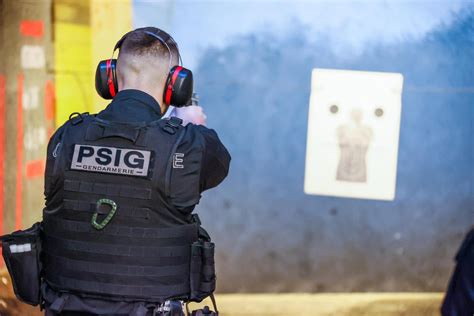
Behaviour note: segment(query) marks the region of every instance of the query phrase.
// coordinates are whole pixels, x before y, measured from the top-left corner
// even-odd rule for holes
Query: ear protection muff
[[[118,87],[116,73],[116,67],[117,59],[108,59],[100,61],[98,65],[96,70],[95,81],[95,85],[97,93],[104,99],[111,99],[115,96],[118,91]]]
[[[178,51],[180,66],[171,67],[172,55],[168,41],[177,47],[176,43],[170,35],[163,31],[161,31],[157,34],[142,29],[138,29],[127,33],[118,41],[114,48],[114,52],[121,47],[127,36],[132,32],[141,31],[159,40],[168,50],[170,58],[169,65],[170,70],[165,85],[163,99],[166,106],[172,105],[176,107],[183,107],[191,104],[191,99],[193,91],[193,78],[192,71],[181,66],[182,62],[181,57]],[[117,60],[113,58],[100,61],[96,69],[95,84],[97,93],[104,99],[113,99],[118,91],[118,86],[116,72],[116,68]]]
[[[163,99],[166,105],[172,105],[178,107],[186,106],[191,104],[191,100],[193,91],[193,75],[191,71],[181,66],[174,66],[170,71],[166,82]]]

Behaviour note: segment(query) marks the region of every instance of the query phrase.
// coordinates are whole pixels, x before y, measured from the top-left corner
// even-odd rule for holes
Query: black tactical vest
[[[177,147],[186,130],[176,118],[140,124],[123,124],[107,122],[89,115],[80,115],[67,122],[58,150],[53,172],[59,180],[55,186],[61,190],[62,204],[57,210],[44,210],[42,228],[42,261],[44,282],[59,292],[71,292],[79,295],[125,301],[137,301],[161,302],[169,298],[177,298],[187,300],[200,300],[214,291],[215,285],[213,244],[201,236],[199,222],[180,215],[169,201],[169,187],[172,167],[180,167],[179,160],[173,159]]]

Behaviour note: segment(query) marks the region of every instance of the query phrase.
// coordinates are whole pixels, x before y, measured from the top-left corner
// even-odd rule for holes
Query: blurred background
[[[129,29],[144,26],[156,26],[170,32],[179,44],[185,67],[192,69],[195,76],[195,87],[208,118],[209,127],[216,129],[233,158],[229,178],[218,188],[204,194],[197,209],[204,224],[217,244],[218,290],[230,315],[277,315],[282,310],[270,306],[312,306],[306,314],[329,315],[366,315],[436,314],[454,264],[453,258],[464,235],[474,223],[474,2],[466,0],[408,1],[285,1],[257,0],[253,1],[115,0],[0,0],[0,187],[0,234],[27,227],[41,218],[45,153],[49,136],[74,112],[97,112],[108,104],[94,93],[94,72],[99,60],[111,57],[114,44]],[[401,73],[404,78],[395,199],[388,201],[308,195],[304,193],[305,159],[312,71],[321,68]],[[226,293],[340,293],[386,293],[382,294],[261,295],[222,295]],[[0,300],[0,305],[18,306],[13,300]]]

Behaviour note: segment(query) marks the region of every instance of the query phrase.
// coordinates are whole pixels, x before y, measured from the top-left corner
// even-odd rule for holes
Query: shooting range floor
[[[322,294],[217,294],[217,300],[222,316],[254,316],[258,315],[267,316],[285,316],[289,315],[320,316],[336,315],[341,316],[393,316],[397,315],[424,316],[439,315],[438,311],[443,295],[442,293],[326,293]],[[8,275],[4,269],[0,274],[0,316],[38,316],[43,314],[37,309],[21,303],[15,300]],[[204,304],[211,305],[210,301],[206,300]],[[191,309],[198,305],[192,304]]]
[[[330,315],[345,316],[381,316],[386,315],[393,316],[398,315],[424,316],[439,315],[439,307],[443,297],[443,293],[325,293],[323,294],[222,294],[217,296],[218,306],[223,316],[259,315],[272,316],[302,315],[309,316],[326,316]],[[204,301],[210,306],[210,301]]]

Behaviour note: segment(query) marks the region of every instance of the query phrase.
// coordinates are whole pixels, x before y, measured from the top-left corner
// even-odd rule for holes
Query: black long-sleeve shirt
[[[187,152],[195,150],[196,143],[193,138],[198,136],[203,144],[202,162],[200,166],[195,167],[200,169],[195,171],[200,173],[199,182],[195,184],[182,181],[179,172],[189,172],[189,169],[173,169],[177,174],[172,178],[175,183],[170,184],[175,191],[171,193],[180,207],[189,207],[198,201],[190,201],[190,194],[196,190],[200,193],[216,186],[222,182],[228,173],[230,161],[230,155],[219,139],[215,131],[206,127],[199,125],[189,124],[185,127],[189,130],[178,146],[177,152]],[[149,122],[161,119],[160,109],[159,105],[155,99],[146,93],[138,90],[131,89],[120,91],[113,100],[104,110],[97,114],[97,118],[112,122]],[[48,171],[53,167],[55,157],[55,153],[61,141],[63,131],[63,127],[60,127],[53,136],[48,144],[47,159],[45,177],[45,194],[47,206],[51,203],[55,204],[54,198],[51,193],[54,189],[55,180],[52,173]]]
[[[219,139],[215,131],[203,126],[189,124],[185,127],[187,130],[177,148],[177,152],[201,155],[200,165],[193,164],[191,167],[171,169],[176,173],[172,177],[170,198],[173,205],[185,216],[191,213],[195,206],[199,202],[200,194],[204,191],[220,184],[228,174],[230,159],[230,155]],[[151,122],[161,119],[159,103],[152,97],[144,92],[130,89],[120,91],[109,105],[104,110],[97,114],[97,118],[111,122]],[[98,314],[120,314],[127,315],[138,308],[136,303],[122,303],[102,301],[94,299],[84,299],[70,294],[64,304],[64,310],[73,310]],[[51,171],[54,165],[57,150],[61,143],[61,139],[64,128],[60,127],[52,137],[48,146],[45,180],[45,187],[46,209],[53,209],[60,206],[61,200],[56,196],[57,188],[55,176]],[[43,291],[47,306],[61,300],[61,295],[44,284]],[[189,171],[199,175],[195,181],[189,181],[189,177],[184,177]]]

